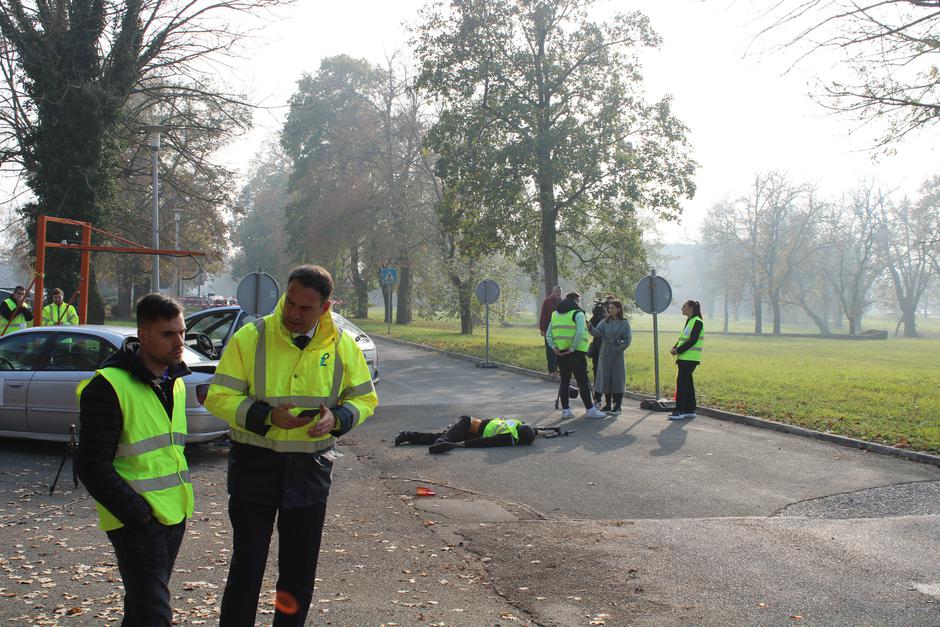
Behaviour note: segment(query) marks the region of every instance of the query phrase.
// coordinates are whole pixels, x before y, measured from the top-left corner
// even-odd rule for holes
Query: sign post
[[[396,268],[386,267],[380,269],[380,283],[386,291],[386,303],[385,314],[387,325],[387,332],[390,336],[392,313],[392,286],[397,283],[397,272]]]
[[[239,283],[236,290],[236,298],[239,305],[246,313],[258,316],[263,316],[272,312],[276,306],[279,298],[279,287],[275,279],[270,275],[264,272],[259,268],[257,272],[246,275]]]
[[[487,368],[495,368],[496,364],[490,360],[489,338],[490,334],[489,321],[489,305],[494,303],[498,300],[500,293],[499,285],[494,281],[489,279],[485,279],[477,285],[475,292],[478,301],[485,305],[485,345],[486,349],[484,362],[478,363],[478,367]]]
[[[675,404],[660,399],[659,357],[658,334],[658,320],[657,315],[667,309],[671,303],[672,297],[671,287],[665,279],[656,275],[655,270],[651,268],[651,273],[640,280],[636,286],[635,295],[637,306],[643,311],[653,315],[653,339],[655,386],[655,396],[653,400],[641,402],[641,408],[662,411],[672,410]]]

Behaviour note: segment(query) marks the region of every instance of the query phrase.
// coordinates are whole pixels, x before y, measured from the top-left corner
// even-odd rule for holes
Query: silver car
[[[247,313],[237,305],[211,308],[187,315],[185,319],[187,328],[186,343],[188,347],[208,358],[217,359],[228,342],[237,330],[258,317]],[[379,377],[376,346],[369,336],[346,318],[331,311],[335,325],[345,333],[353,337],[364,355],[372,376],[373,383],[379,383]]]
[[[79,426],[79,408],[75,391],[78,383],[91,377],[94,371],[130,337],[136,336],[136,327],[84,325],[33,327],[0,337],[0,437],[12,437],[54,441],[69,441],[69,425]],[[228,433],[227,424],[210,414],[203,405],[217,362],[185,347],[183,360],[193,372],[184,378],[187,392],[186,412],[188,427],[188,442],[201,442],[215,439]]]

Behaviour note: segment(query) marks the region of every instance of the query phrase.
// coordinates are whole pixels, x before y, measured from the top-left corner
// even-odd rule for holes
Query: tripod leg
[[[78,489],[78,481],[76,469],[75,458],[77,446],[78,445],[73,443],[70,447],[70,452],[72,472],[72,476],[74,489]]]
[[[49,493],[52,497],[52,495],[59,479],[60,475],[65,463],[67,457],[69,453],[68,449],[63,455],[60,461],[57,472],[55,476],[54,480],[51,485]],[[73,466],[73,472],[74,470],[74,464]]]

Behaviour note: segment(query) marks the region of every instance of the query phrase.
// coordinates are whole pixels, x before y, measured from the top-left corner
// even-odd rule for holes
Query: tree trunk
[[[762,334],[762,301],[759,287],[755,287],[753,291],[754,319],[754,334]]]
[[[817,315],[804,301],[800,306],[817,327],[822,335],[831,337],[832,333],[824,316]]]
[[[127,320],[132,318],[132,304],[133,276],[122,274],[118,280],[118,300],[116,310],[111,313],[118,319]]]
[[[396,324],[409,324],[412,320],[412,291],[413,279],[409,261],[405,258],[400,263],[399,274],[398,297],[396,319]]]
[[[916,305],[909,303],[901,303],[902,317],[901,319],[904,326],[904,337],[909,338],[913,338],[918,337],[916,330]]]
[[[387,286],[383,285],[381,288],[382,300],[383,298],[384,311],[383,322],[387,324],[392,321],[392,308],[394,293],[393,286]]]
[[[358,245],[351,246],[350,255],[351,276],[353,283],[355,298],[355,317],[359,319],[368,319],[368,309],[369,305],[368,296],[368,286],[364,276],[359,267],[360,261]]]
[[[771,291],[771,303],[773,319],[773,335],[778,336],[781,334],[781,309],[779,291],[775,289]]]
[[[723,312],[723,332],[728,334],[729,326],[729,298],[727,290],[724,295]]]
[[[470,281],[467,281],[458,287],[458,295],[461,326],[461,334],[466,335],[472,335],[474,326],[472,307],[472,291]]]

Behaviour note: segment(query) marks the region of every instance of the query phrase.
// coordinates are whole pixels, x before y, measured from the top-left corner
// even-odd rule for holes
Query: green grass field
[[[931,338],[855,341],[802,338],[739,336],[710,333],[707,325],[703,363],[694,373],[699,404],[915,450],[940,454],[940,339]],[[544,348],[532,318],[513,321],[513,326],[491,325],[490,350],[492,360],[544,371],[545,367]],[[482,357],[485,352],[483,327],[475,329],[473,336],[460,336],[458,322],[419,320],[408,326],[391,325],[391,337]],[[629,389],[650,394],[654,391],[652,316],[637,316],[632,321],[635,339],[625,355]],[[683,320],[677,316],[660,316],[660,376],[664,397],[673,395],[675,366],[668,353]],[[384,336],[387,328],[376,311],[372,319],[355,322],[372,335]],[[812,332],[806,328],[784,328],[784,332]],[[747,323],[734,331],[749,331]],[[866,328],[880,328],[873,324],[866,324]]]

